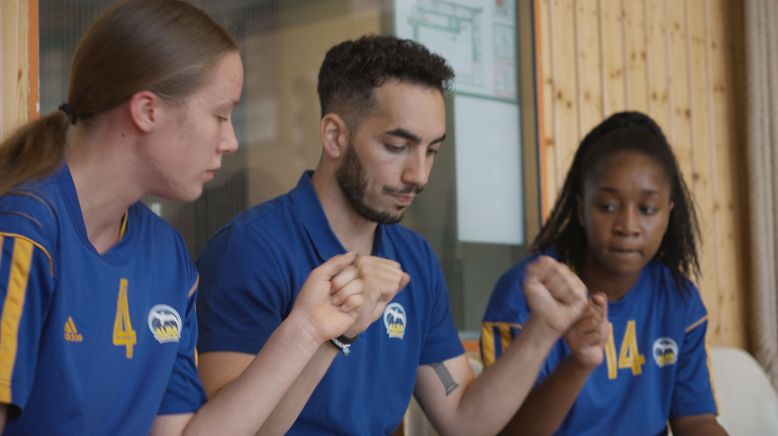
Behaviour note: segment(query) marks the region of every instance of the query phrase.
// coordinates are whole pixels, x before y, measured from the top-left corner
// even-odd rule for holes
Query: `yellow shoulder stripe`
[[[190,298],[193,296],[198,287],[199,283],[199,274],[198,274],[193,285],[188,292],[187,296]]]
[[[11,388],[11,383],[16,357],[19,326],[22,314],[33,253],[33,244],[28,238],[16,238],[11,261],[11,267],[6,296],[3,305],[2,314],[0,318],[0,403],[12,403]]]
[[[703,323],[707,320],[707,315],[705,315],[687,327],[685,331],[687,333],[689,332]]]
[[[20,234],[10,233],[0,231],[0,237],[9,237],[24,240],[41,250],[47,258],[49,262],[50,269],[50,273],[53,278],[54,275],[54,266],[53,259],[49,252],[45,249],[43,245],[25,236]]]
[[[499,335],[501,353],[504,353],[510,345],[513,339],[511,329],[514,328],[521,330],[523,325],[517,323],[499,322],[483,322],[481,332],[481,346],[483,362],[485,367],[493,365],[498,357],[497,354],[496,339],[495,334]]]

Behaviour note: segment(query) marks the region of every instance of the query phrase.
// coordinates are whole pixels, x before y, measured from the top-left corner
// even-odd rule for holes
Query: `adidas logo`
[[[83,342],[83,336],[78,332],[73,320],[72,317],[69,316],[64,326],[64,332],[65,340],[69,342]]]

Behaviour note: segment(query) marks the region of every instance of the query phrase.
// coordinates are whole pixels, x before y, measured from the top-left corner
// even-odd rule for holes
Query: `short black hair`
[[[358,39],[345,41],[334,46],[327,52],[319,72],[318,81],[318,90],[322,117],[331,112],[337,112],[344,119],[351,129],[355,128],[366,114],[375,108],[375,104],[373,90],[389,80],[395,80],[430,87],[444,93],[451,89],[454,73],[444,58],[431,52],[423,45],[414,41],[390,36],[367,35]]]
[[[669,267],[676,281],[681,284],[682,278],[700,277],[700,264],[698,254],[698,245],[701,239],[696,210],[690,193],[684,180],[672,148],[661,129],[648,115],[638,112],[617,112],[602,122],[584,137],[575,155],[570,169],[548,220],[532,244],[530,250],[537,253],[555,246],[561,261],[580,269],[587,248],[585,231],[578,217],[578,199],[583,197],[583,184],[598,164],[617,152],[624,151],[638,152],[656,161],[664,170],[670,185],[673,208],[670,214],[669,223],[655,258]]]

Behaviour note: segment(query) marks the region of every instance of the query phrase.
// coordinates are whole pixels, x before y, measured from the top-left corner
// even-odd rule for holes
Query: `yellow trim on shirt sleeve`
[[[705,315],[690,325],[686,328],[685,333],[689,333],[689,332],[705,322],[707,319],[707,315]]]
[[[24,240],[28,242],[34,246],[42,251],[42,252],[47,258],[49,262],[50,269],[50,273],[53,278],[54,274],[54,267],[53,258],[43,245],[28,237],[20,234],[4,232],[0,231],[0,237],[9,237]]]
[[[481,333],[481,348],[484,367],[489,367],[493,365],[497,359],[495,343],[495,326],[499,333],[502,352],[504,353],[510,345],[512,341],[512,337],[511,328],[523,329],[521,324],[500,322],[483,322]]]
[[[0,319],[0,403],[11,403],[12,397],[10,384],[16,359],[19,326],[22,314],[33,254],[34,243],[25,238],[15,238],[8,287]]]

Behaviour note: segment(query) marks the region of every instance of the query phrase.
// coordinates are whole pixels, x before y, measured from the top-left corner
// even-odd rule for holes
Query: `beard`
[[[355,151],[353,144],[349,144],[345,152],[343,162],[336,172],[336,180],[345,197],[353,209],[360,215],[367,220],[387,225],[399,223],[404,215],[404,208],[394,213],[378,210],[372,207],[365,202],[365,192],[367,188],[367,176],[363,166]],[[393,193],[405,194],[412,193],[420,193],[424,187],[411,186],[401,190],[384,187],[381,192],[390,194]]]

